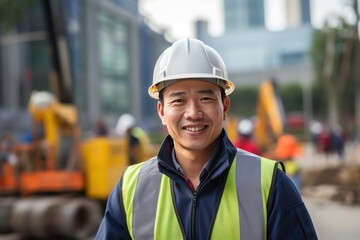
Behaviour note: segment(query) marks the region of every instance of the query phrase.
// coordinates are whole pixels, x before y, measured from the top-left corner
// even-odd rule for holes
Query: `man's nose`
[[[198,119],[203,118],[204,114],[203,115],[203,111],[199,103],[195,102],[191,101],[193,102],[189,102],[187,108],[186,107],[185,117],[187,118],[194,119]]]

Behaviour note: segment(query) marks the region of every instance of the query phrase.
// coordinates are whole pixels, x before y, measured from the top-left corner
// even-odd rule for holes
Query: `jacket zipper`
[[[194,191],[192,202],[192,206],[191,221],[191,239],[194,240],[196,239],[196,233],[195,229],[196,223],[196,214],[197,198],[198,192],[196,191]]]

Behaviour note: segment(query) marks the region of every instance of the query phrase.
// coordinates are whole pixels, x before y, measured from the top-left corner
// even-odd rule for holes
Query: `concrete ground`
[[[356,240],[360,239],[360,206],[353,206],[345,205],[340,203],[332,202],[322,199],[318,199],[314,198],[304,197],[304,201],[312,218],[318,237],[318,239],[335,240]]]
[[[317,193],[303,195],[303,199],[312,218],[319,239],[334,240],[356,240],[360,239],[360,205],[348,205],[344,203],[327,200],[326,195],[330,194],[332,189],[325,186],[322,193],[317,192]],[[304,145],[304,151],[302,156],[297,160],[303,170],[327,166],[337,166],[345,164],[347,165],[360,164],[360,144],[348,143],[345,149],[345,155],[344,159],[341,159],[335,154],[328,156],[317,153],[310,144]]]

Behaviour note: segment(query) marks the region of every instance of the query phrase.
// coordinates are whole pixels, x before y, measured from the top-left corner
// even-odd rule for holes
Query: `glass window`
[[[114,115],[117,117],[122,112],[130,112],[130,91],[128,91],[129,87],[129,61],[130,61],[128,33],[128,27],[124,21],[118,17],[104,11],[101,11],[98,16],[99,22],[99,46],[100,68],[100,74],[99,85],[101,90],[100,99],[102,113],[108,115]]]
[[[288,52],[290,53],[285,53],[281,55],[281,61],[283,65],[289,65],[298,63],[303,61],[305,57],[305,54],[300,52]]]

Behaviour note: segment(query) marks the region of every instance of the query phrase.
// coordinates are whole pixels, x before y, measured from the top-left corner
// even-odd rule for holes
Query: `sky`
[[[166,29],[171,38],[179,39],[185,37],[195,37],[193,22],[198,19],[207,20],[210,34],[214,36],[220,36],[223,32],[223,12],[222,0],[139,0],[141,14],[147,17],[153,23],[155,23],[154,28],[157,29]],[[345,14],[347,8],[343,5],[349,0],[310,0],[312,22],[315,27],[322,27],[325,18],[330,14]],[[284,25],[282,10],[284,0],[265,0],[265,19],[267,28],[271,31],[275,31],[283,29]]]

